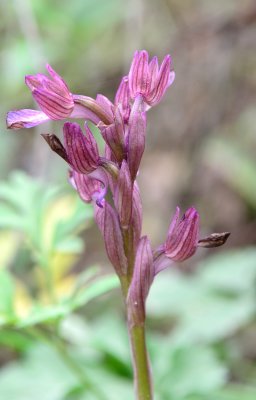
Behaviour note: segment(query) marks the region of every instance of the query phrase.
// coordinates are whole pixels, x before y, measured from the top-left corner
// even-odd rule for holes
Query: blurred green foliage
[[[177,270],[168,271],[159,275],[153,285],[148,301],[148,341],[155,385],[156,399],[167,400],[253,400],[256,395],[255,381],[256,377],[256,369],[249,357],[244,357],[243,348],[246,344],[246,331],[255,329],[256,247],[242,250],[228,251],[209,257],[198,266],[196,273],[191,276],[183,274]],[[19,357],[5,366],[0,375],[0,397],[10,400],[27,400],[34,398],[45,400],[72,400],[103,399],[116,400],[122,398],[128,400],[132,398],[132,374],[129,351],[129,345],[120,307],[116,299],[119,294],[108,294],[108,301],[98,299],[97,313],[89,314],[86,306],[82,313],[73,311],[117,285],[116,279],[102,277],[95,279],[93,270],[89,269],[82,278],[83,285],[80,289],[83,300],[74,306],[74,299],[68,298],[54,305],[35,309],[29,317],[14,319],[11,311],[11,320],[6,319],[0,337],[0,341],[8,348],[15,349]],[[5,290],[1,287],[2,304],[6,304],[4,312],[7,316],[13,295],[10,277],[1,281]],[[90,308],[95,306],[91,303]]]

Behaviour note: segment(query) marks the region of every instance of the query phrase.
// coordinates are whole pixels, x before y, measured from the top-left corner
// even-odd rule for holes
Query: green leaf
[[[119,287],[120,283],[116,275],[110,275],[112,276],[107,276],[101,277],[93,282],[87,287],[79,291],[73,299],[71,299],[71,305],[73,309],[75,309],[85,305],[87,303],[93,299],[115,288]]]
[[[57,248],[61,242],[65,239],[75,233],[83,226],[92,218],[93,214],[91,205],[87,205],[83,203],[80,199],[77,199],[75,209],[71,216],[67,219],[56,224],[54,236],[53,241],[53,246]]]
[[[228,292],[239,293],[247,292],[254,287],[254,282],[256,278],[256,248],[249,248],[241,250],[236,250],[228,251],[209,257],[200,263],[198,267],[199,278],[204,285],[214,289]]]
[[[0,398],[7,400],[45,400],[62,399],[67,391],[77,383],[77,379],[62,362],[57,354],[53,350],[46,346],[40,346],[38,345],[30,350],[27,357],[23,361],[9,363],[6,367],[1,370],[0,379]]]
[[[60,303],[55,305],[45,306],[37,305],[33,310],[29,316],[20,320],[16,322],[16,327],[22,328],[31,326],[36,325],[40,323],[46,323],[63,318],[70,313],[84,305],[95,298],[117,287],[119,283],[118,279],[114,276],[107,276],[105,277],[100,277],[96,280],[89,283],[87,287],[81,289],[72,297],[68,298],[64,300]]]
[[[32,342],[31,338],[30,338],[23,333],[18,331],[13,330],[6,328],[2,328],[0,331],[0,343],[1,345],[12,349],[16,351],[23,352],[29,348],[31,346]]]
[[[177,346],[166,346],[168,342],[164,341],[165,347],[162,346],[158,356],[164,358],[164,363],[160,368],[160,373],[159,375],[158,364],[156,361],[155,366],[156,370],[155,374],[158,378],[156,385],[156,390],[169,398],[177,400],[185,399],[189,395],[194,394],[198,395],[206,394],[210,394],[217,389],[222,387],[226,380],[227,376],[226,368],[218,361],[213,351],[207,347],[196,345],[192,347],[188,346],[177,347]]]
[[[255,400],[256,398],[256,388],[254,387],[249,387],[242,385],[235,384],[231,385],[230,384],[224,388],[216,393],[214,398],[212,399],[215,400],[215,399],[222,400]]]
[[[7,319],[7,320],[13,316],[13,305],[14,291],[14,287],[12,278],[10,274],[7,270],[1,269],[0,270],[0,316],[3,320]]]

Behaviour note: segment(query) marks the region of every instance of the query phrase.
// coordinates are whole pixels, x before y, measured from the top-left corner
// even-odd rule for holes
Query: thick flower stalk
[[[170,224],[165,242],[153,251],[148,236],[141,236],[142,222],[142,206],[139,188],[137,182],[137,175],[145,148],[147,111],[161,101],[168,87],[173,83],[175,76],[169,55],[166,56],[160,66],[156,57],[149,61],[148,53],[144,50],[135,52],[129,73],[123,77],[115,95],[114,103],[99,93],[95,100],[87,96],[72,94],[64,80],[48,65],[46,67],[50,76],[39,74],[27,76],[25,81],[38,105],[40,110],[23,109],[9,112],[7,116],[7,127],[11,129],[29,128],[50,120],[59,120],[73,118],[81,118],[84,122],[84,131],[76,122],[66,122],[63,127],[63,143],[55,134],[43,133],[43,137],[53,151],[59,155],[69,166],[69,181],[84,202],[93,204],[95,220],[102,234],[107,255],[120,281],[127,312],[127,322],[132,352],[136,398],[140,400],[153,400],[153,389],[145,336],[146,300],[155,275],[172,264],[181,262],[192,256],[199,247],[213,248],[224,244],[230,233],[212,234],[205,238],[199,240],[199,213],[191,206],[180,220],[180,211],[178,206]],[[96,141],[86,121],[92,121],[98,128],[105,142],[104,154],[100,154]],[[112,197],[111,204],[105,197],[108,191]]]

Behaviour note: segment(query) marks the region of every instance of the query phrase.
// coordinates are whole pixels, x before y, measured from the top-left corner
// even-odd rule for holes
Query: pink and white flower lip
[[[171,59],[170,55],[166,55],[161,65],[159,66],[157,57],[153,57],[149,63],[148,53],[144,50],[141,51],[136,51],[130,68],[129,77],[129,86],[131,98],[135,99],[137,95],[141,95],[148,106],[153,106],[159,103],[168,88],[173,82],[175,78],[175,74],[173,70],[171,70]]]
[[[81,174],[74,170],[69,170],[69,180],[71,184],[78,193],[81,199],[86,203],[94,202],[97,206],[102,208],[104,203],[104,198],[106,194],[107,188],[107,177],[104,178],[102,170],[101,178],[98,174],[97,178],[93,178],[92,175]]]

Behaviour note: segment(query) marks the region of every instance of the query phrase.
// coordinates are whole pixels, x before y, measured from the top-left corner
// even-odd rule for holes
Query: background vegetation
[[[232,235],[223,250],[200,250],[193,259],[159,276],[153,286],[148,303],[148,338],[157,398],[163,400],[252,400],[256,398],[256,344],[255,294],[256,272],[256,118],[255,109],[256,87],[256,9],[254,1],[168,0],[73,0],[13,0],[9,2],[2,0],[0,4],[0,58],[1,114],[0,179],[0,398],[7,400],[79,400],[132,398],[132,375],[122,306],[117,282],[105,256],[103,242],[92,220],[92,208],[81,203],[67,183],[65,164],[50,152],[39,133],[52,132],[61,135],[61,124],[56,122],[33,129],[14,132],[6,130],[4,120],[7,110],[34,107],[30,93],[24,84],[24,75],[45,71],[44,66],[47,61],[65,78],[73,92],[93,96],[100,92],[112,98],[121,78],[127,72],[134,50],[144,48],[161,59],[166,53],[172,53],[176,79],[160,106],[150,111],[147,146],[139,178],[142,191],[144,210],[144,231],[149,234],[154,246],[164,241],[169,219],[178,203],[183,209],[193,204],[200,211],[202,236],[215,231],[231,231]]]

